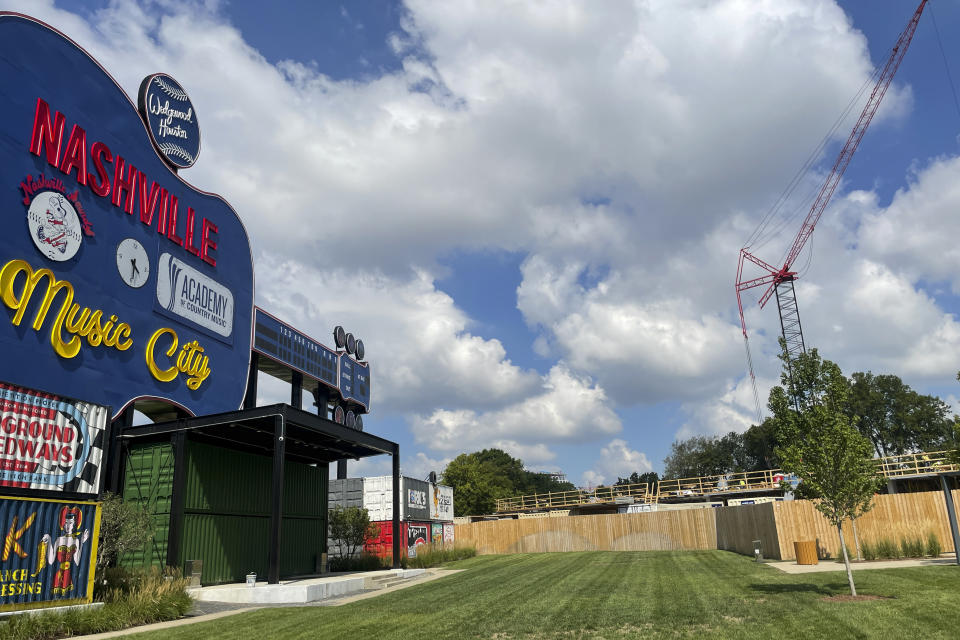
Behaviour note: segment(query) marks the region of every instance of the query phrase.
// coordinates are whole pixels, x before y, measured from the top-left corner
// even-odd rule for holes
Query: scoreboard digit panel
[[[253,347],[254,351],[302,373],[334,389],[339,389],[339,357],[337,353],[259,308],[256,308]]]

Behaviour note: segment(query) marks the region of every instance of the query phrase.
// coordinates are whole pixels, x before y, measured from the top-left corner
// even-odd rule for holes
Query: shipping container
[[[124,566],[133,567],[156,566],[161,567],[166,564],[170,514],[172,504],[174,460],[172,445],[168,442],[131,447],[126,458],[126,470],[122,487],[123,500],[136,504],[149,514],[152,522],[153,536],[147,546],[142,549],[127,552],[119,559]]]
[[[443,540],[444,544],[451,544],[455,542],[455,527],[453,523],[443,523]]]
[[[443,523],[433,522],[431,525],[431,543],[435,545],[443,545]]]
[[[427,522],[409,522],[407,525],[407,553],[408,557],[416,557],[418,547],[429,544],[431,540],[430,535],[431,523]]]
[[[393,521],[380,521],[374,523],[378,526],[377,536],[367,540],[364,546],[364,551],[379,557],[392,557],[393,549]],[[405,556],[406,548],[407,523],[400,522],[401,554]]]
[[[347,507],[363,507],[363,490],[364,482],[363,478],[348,478],[346,479],[332,479],[329,481],[328,506],[331,509],[336,506]]]
[[[411,478],[401,477],[400,516],[401,521],[431,521],[431,483]],[[393,519],[392,476],[363,477],[363,507],[367,508],[371,521],[389,521]],[[449,490],[450,506],[448,521],[452,520],[452,488],[442,487],[444,491]],[[437,495],[443,496],[444,492]]]
[[[415,520],[420,521],[430,521],[429,494],[429,489],[430,485],[425,481],[404,477],[401,482],[401,498],[402,502],[401,507],[401,513],[404,520],[411,521]]]
[[[243,580],[247,573],[254,572],[263,575],[267,573],[272,491],[272,457],[237,451],[188,440],[184,464],[184,505],[180,554],[171,561],[182,568],[186,560],[200,560],[202,564],[201,583],[205,585]],[[281,577],[314,573],[326,543],[327,519],[327,466],[296,463],[288,460],[285,464],[280,563]],[[127,566],[165,566],[167,558],[174,465],[173,449],[169,443],[134,445],[128,454],[123,486],[124,498],[144,504],[154,521],[155,538],[145,551],[125,555],[121,563]]]
[[[452,487],[430,483],[429,487],[430,519],[434,521],[448,522],[452,522],[454,517],[453,491]]]

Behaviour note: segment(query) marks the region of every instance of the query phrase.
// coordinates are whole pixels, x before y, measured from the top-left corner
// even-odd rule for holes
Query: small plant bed
[[[62,611],[49,611],[13,616],[0,622],[0,640],[47,640],[119,630],[141,625],[176,619],[184,616],[192,606],[192,600],[186,592],[186,582],[180,575],[154,570],[136,573],[117,571],[113,573],[114,583],[104,591],[103,607],[69,609]]]
[[[402,556],[400,564],[401,568],[430,568],[476,556],[476,549],[471,546],[455,546],[439,545],[424,545],[417,547],[417,555],[413,557]],[[357,572],[382,570],[392,568],[393,563],[391,555],[381,557],[366,553],[349,558],[337,557],[329,559],[329,567],[331,572]]]
[[[922,558],[926,557],[937,558],[942,554],[942,545],[936,533],[930,529],[925,536],[913,535],[905,535],[899,538],[885,536],[870,540],[863,540],[861,544],[861,550],[864,560],[868,561],[879,560],[888,560],[908,558]]]

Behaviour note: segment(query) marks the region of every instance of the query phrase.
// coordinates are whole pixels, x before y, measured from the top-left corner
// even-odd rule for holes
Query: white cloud
[[[600,484],[609,484],[615,482],[618,477],[628,478],[633,472],[642,473],[652,471],[653,467],[645,453],[631,449],[625,440],[617,438],[612,440],[600,450],[600,458],[594,463],[593,468],[585,472],[582,476],[582,482],[584,486],[594,486]]]
[[[732,287],[737,249],[784,184],[873,69],[865,40],[833,1],[807,0],[628,3],[463,3],[410,2],[404,30],[391,40],[403,63],[401,70],[364,80],[336,81],[300,61],[270,64],[223,18],[230,5],[179,2],[110,4],[87,22],[48,3],[4,1],[4,5],[49,20],[91,51],[133,96],[143,76],[162,68],[186,86],[197,107],[205,141],[199,164],[183,174],[193,185],[224,194],[246,222],[257,257],[258,303],[322,341],[336,323],[363,337],[373,366],[374,411],[411,414],[419,443],[443,455],[500,444],[531,463],[553,459],[552,443],[608,438],[622,429],[614,407],[681,400],[690,434],[744,426],[752,411]],[[885,209],[867,192],[839,197],[819,225],[814,265],[797,286],[807,339],[850,371],[874,366],[925,379],[950,374],[960,353],[960,332],[938,294],[918,287],[921,280],[944,281],[960,292],[957,211],[960,159],[940,158],[920,170]],[[491,247],[525,253],[517,306],[537,336],[535,350],[554,365],[547,377],[515,364],[496,335],[478,336],[468,316],[436,286],[436,259],[453,251]],[[746,308],[758,377],[776,378],[775,312]],[[908,114],[912,98],[908,87],[894,84],[871,132]],[[263,388],[260,394],[284,400],[284,390]]]
[[[499,339],[483,339],[468,332],[469,320],[448,295],[438,290],[429,274],[419,269],[403,277],[368,271],[320,270],[292,261],[263,256],[257,262],[258,302],[274,314],[323,342],[331,343],[327,336],[338,323],[364,340],[367,357],[371,363],[374,410],[416,411],[443,405],[474,409],[496,408],[516,402],[539,389],[541,382],[536,372],[512,365]]]
[[[402,472],[404,476],[420,479],[426,479],[430,472],[436,472],[439,480],[440,475],[452,459],[448,457],[434,458],[429,456],[422,451],[417,453],[412,457],[404,459],[402,466]]]
[[[605,391],[586,378],[576,375],[559,363],[543,378],[540,392],[517,403],[498,410],[482,413],[465,409],[451,410],[439,409],[426,416],[419,416],[414,420],[413,427],[417,441],[435,450],[447,452],[469,451],[478,448],[495,447],[503,449],[531,465],[551,460],[556,456],[547,445],[552,442],[582,442],[602,435],[616,433],[622,428],[619,418],[609,407]]]

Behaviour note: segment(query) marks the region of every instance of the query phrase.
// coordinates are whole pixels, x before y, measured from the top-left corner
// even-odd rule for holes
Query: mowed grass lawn
[[[696,552],[595,552],[482,556],[450,565],[463,573],[339,607],[269,608],[151,634],[137,634],[136,639],[235,638],[387,638],[429,640],[468,638],[508,639],[519,638],[823,638],[960,638],[960,566],[940,566],[856,572],[859,593],[885,596],[890,599],[852,602],[825,601],[826,596],[849,593],[844,572],[788,575],[726,551]]]

